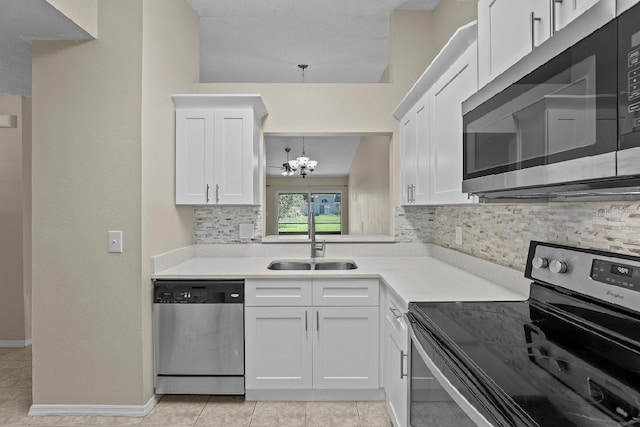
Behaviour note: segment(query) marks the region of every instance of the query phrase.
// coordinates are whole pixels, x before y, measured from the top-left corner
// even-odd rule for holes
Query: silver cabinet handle
[[[209,191],[210,187],[208,183],[206,186],[206,202],[209,203]]]
[[[550,0],[550,4],[551,8],[550,12],[551,14],[551,30],[550,35],[553,36],[557,30],[557,15],[556,4],[558,3],[562,4],[564,0]]]
[[[308,311],[305,311],[305,332],[309,331],[308,330]]]
[[[535,49],[535,23],[541,21],[541,18],[535,16],[535,12],[531,12],[530,14],[531,34],[531,46],[532,50]]]
[[[404,373],[404,358],[408,356],[408,355],[404,353],[405,352],[401,350],[400,353],[401,353],[400,362],[400,379],[402,379],[407,376],[408,375]]]
[[[396,309],[392,307],[389,307],[389,309],[395,318],[397,319],[403,316],[402,315],[397,309]]]
[[[319,311],[316,311],[316,327],[318,335],[319,335]]]
[[[219,186],[220,185],[216,184],[216,203],[219,203]]]
[[[411,201],[411,193],[410,189],[411,187],[408,183],[407,188],[407,203],[410,203]]]

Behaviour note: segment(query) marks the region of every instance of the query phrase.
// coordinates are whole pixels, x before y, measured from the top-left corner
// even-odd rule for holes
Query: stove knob
[[[567,270],[567,264],[561,261],[553,260],[549,263],[549,268],[552,273],[557,274],[564,274]]]
[[[537,269],[542,269],[547,268],[548,264],[549,264],[547,258],[541,257],[535,257],[532,262],[533,267]]]

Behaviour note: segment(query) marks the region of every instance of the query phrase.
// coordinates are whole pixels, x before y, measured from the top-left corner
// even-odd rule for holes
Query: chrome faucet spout
[[[314,259],[317,257],[317,252],[320,251],[322,252],[322,255],[324,255],[325,247],[325,242],[323,241],[318,245],[316,242],[315,219],[315,215],[311,210],[309,213],[309,235],[311,242],[311,258]]]
[[[311,258],[315,258],[316,256],[315,246],[316,244],[315,221],[315,216],[314,214],[311,210],[309,213],[309,234],[311,242]]]

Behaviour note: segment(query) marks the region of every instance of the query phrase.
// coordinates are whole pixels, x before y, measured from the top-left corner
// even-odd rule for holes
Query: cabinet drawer
[[[313,279],[313,306],[379,306],[379,281],[376,279]]]
[[[245,306],[310,306],[312,301],[312,285],[311,280],[289,279],[271,279],[261,280],[247,279],[245,282]]]
[[[407,333],[407,328],[405,320],[403,315],[406,311],[406,306],[404,306],[398,301],[390,294],[388,295],[384,312],[388,320],[388,324],[398,335],[406,337]]]

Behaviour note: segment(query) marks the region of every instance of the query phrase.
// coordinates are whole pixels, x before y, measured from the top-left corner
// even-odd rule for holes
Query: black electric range
[[[624,255],[532,242],[530,247],[525,276],[533,280],[529,300],[520,302],[492,302],[410,303],[407,317],[411,325],[412,342],[429,361],[429,365],[437,369],[463,398],[457,400],[468,414],[475,411],[478,424],[498,426],[640,426],[640,283],[640,258]],[[410,419],[415,405],[413,401],[409,405]]]

